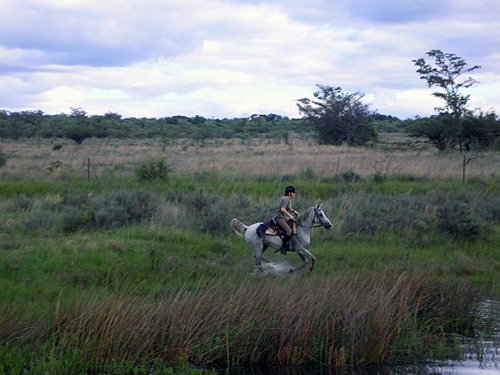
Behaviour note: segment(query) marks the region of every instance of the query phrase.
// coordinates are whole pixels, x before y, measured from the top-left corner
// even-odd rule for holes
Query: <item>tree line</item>
[[[10,112],[6,110],[0,110],[0,138],[16,140],[22,138],[62,138],[71,139],[80,145],[86,138],[154,138],[167,140],[172,139],[191,139],[201,143],[209,139],[229,139],[233,138],[246,139],[259,137],[272,140],[288,142],[290,134],[307,134],[313,137],[316,131],[314,124],[302,118],[290,118],[275,114],[254,114],[248,118],[218,119],[210,119],[200,116],[189,117],[180,115],[158,118],[124,118],[119,114],[109,112],[103,115],[88,115],[83,108],[71,108],[71,114],[63,114],[49,115],[40,110],[30,111]],[[373,113],[370,120],[383,131],[397,131],[396,124],[401,122],[399,118]]]
[[[379,114],[363,101],[364,94],[360,92],[343,92],[341,88],[325,85],[317,85],[318,91],[313,94],[314,99],[304,98],[296,100],[302,118],[294,119],[275,114],[255,114],[247,118],[221,119],[208,119],[201,116],[187,117],[182,115],[160,118],[122,118],[120,114],[109,112],[103,115],[88,116],[83,108],[71,108],[71,114],[46,115],[41,110],[14,112],[0,109],[0,137],[14,139],[25,137],[68,138],[79,144],[89,137],[138,138],[161,138],[166,143],[171,139],[189,138],[201,143],[210,138],[265,138],[288,142],[291,133],[314,135],[319,143],[337,145],[362,146],[370,142],[377,142],[379,133],[399,131],[419,141],[429,143],[441,151],[455,147],[462,151],[493,149],[500,150],[500,119],[494,111],[472,110],[468,109],[469,95],[462,94],[462,90],[479,83],[471,77],[463,79],[463,75],[479,69],[479,64],[469,68],[465,60],[457,55],[432,49],[426,54],[435,61],[429,63],[425,58],[413,60],[421,79],[425,80],[428,87],[436,87],[440,90],[431,94],[443,101],[443,105],[435,108],[437,113],[432,116],[401,120],[397,117]]]
[[[311,125],[299,119],[293,119],[275,114],[261,115],[254,115],[249,118],[217,119],[208,119],[201,116],[190,117],[179,115],[160,118],[124,118],[119,114],[109,112],[103,115],[88,115],[83,108],[71,108],[71,114],[47,115],[40,110],[34,111],[11,112],[4,110],[0,110],[0,137],[12,139],[39,137],[46,138],[68,138],[79,144],[89,137],[104,138],[144,138],[177,139],[189,138],[199,142],[203,142],[208,139],[269,137],[287,140],[291,133],[303,133],[312,131]]]

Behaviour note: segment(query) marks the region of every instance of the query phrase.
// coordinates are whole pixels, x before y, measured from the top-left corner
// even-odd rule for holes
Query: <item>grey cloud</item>
[[[375,23],[406,23],[412,21],[424,21],[432,17],[434,18],[442,14],[446,14],[446,2],[431,0],[414,0],[410,1],[392,0],[375,1],[371,0],[359,0],[352,2],[350,9],[354,16],[361,17]]]
[[[307,22],[319,22],[335,25],[353,23],[353,16],[358,22],[367,21],[375,23],[405,23],[411,21],[423,21],[440,14],[446,14],[447,3],[454,0],[357,0],[353,1],[347,0],[338,0],[334,1],[324,0],[313,0],[306,2],[299,0],[250,0],[251,3],[260,3],[271,2],[281,4],[290,14],[293,18]]]
[[[25,60],[17,66],[19,70],[30,70],[30,66],[52,64],[100,66],[120,66],[157,57],[174,57],[195,47],[195,40],[193,35],[174,24],[162,22],[162,15],[150,14],[149,19],[123,18],[118,15],[99,14],[41,8],[32,8],[28,11],[22,10],[22,5],[17,9],[13,9],[11,17],[6,18],[0,25],[0,45],[8,49],[18,49],[36,52],[29,62]]]
[[[379,24],[403,24],[411,22],[424,22],[437,19],[448,20],[460,17],[464,19],[478,19],[482,21],[488,19],[495,21],[500,10],[500,3],[496,0],[481,0],[480,4],[466,0],[334,0],[311,0],[306,2],[302,0],[247,0],[242,2],[255,4],[272,3],[281,5],[293,19],[309,22],[316,22],[333,25],[346,26],[362,26],[364,22]]]

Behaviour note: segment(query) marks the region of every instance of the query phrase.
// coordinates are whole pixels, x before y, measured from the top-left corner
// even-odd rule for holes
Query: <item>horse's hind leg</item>
[[[254,247],[255,260],[255,264],[257,268],[260,272],[263,272],[262,265],[262,261],[267,261],[264,257],[263,259],[263,254],[265,247],[264,248],[260,248],[260,247],[256,249]]]
[[[262,262],[269,264],[273,262],[272,261],[264,257],[263,254],[268,247],[267,245],[263,245],[262,248],[256,249],[254,249],[255,257],[255,264],[257,268],[260,272],[264,272],[262,266]],[[274,270],[274,268],[271,264],[271,268],[273,268]]]
[[[272,263],[272,261],[268,259],[263,256],[264,253],[268,247],[267,245],[264,245],[262,250],[261,259],[263,261],[266,263]]]

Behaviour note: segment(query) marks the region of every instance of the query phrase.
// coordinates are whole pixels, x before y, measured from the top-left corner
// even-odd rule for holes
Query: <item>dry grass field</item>
[[[404,146],[404,141],[392,140],[371,148],[351,148],[340,146],[318,145],[313,140],[294,138],[287,144],[256,139],[248,141],[236,140],[216,140],[201,145],[189,140],[180,140],[165,146],[155,139],[140,140],[90,139],[79,145],[67,140],[60,141],[46,140],[1,141],[0,151],[7,155],[7,163],[0,171],[0,176],[14,175],[30,178],[40,178],[55,172],[87,175],[89,171],[88,165],[90,160],[90,174],[98,176],[115,171],[122,173],[132,173],[149,156],[155,158],[164,157],[177,174],[210,173],[233,176],[259,175],[281,175],[308,172],[320,177],[336,175],[343,172],[352,171],[363,176],[370,176],[377,173],[390,175],[401,174],[430,177],[461,178],[463,171],[463,156],[456,152],[439,153],[433,148],[412,149]],[[494,177],[500,174],[500,153],[484,153],[480,155],[466,155],[475,157],[467,165],[466,173],[468,178],[475,176]],[[62,145],[59,149],[54,145]]]

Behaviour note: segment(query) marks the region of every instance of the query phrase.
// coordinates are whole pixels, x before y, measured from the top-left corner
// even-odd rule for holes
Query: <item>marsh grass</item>
[[[2,341],[19,346],[39,344],[51,346],[51,355],[58,361],[79,352],[81,363],[91,364],[95,368],[101,368],[107,364],[120,362],[149,365],[159,360],[172,364],[193,363],[227,366],[257,363],[298,365],[311,362],[337,366],[402,362],[422,358],[439,356],[439,350],[448,353],[449,330],[470,329],[472,317],[467,312],[473,307],[477,294],[465,283],[453,285],[440,282],[428,271],[397,273],[390,269],[367,276],[354,278],[339,275],[326,279],[311,280],[237,277],[232,273],[204,280],[203,284],[172,289],[161,294],[136,297],[129,295],[107,295],[88,301],[75,300],[71,303],[57,301],[56,306],[44,321],[34,323],[33,310],[21,311],[12,306],[4,315],[0,337]],[[458,299],[452,297],[458,293],[464,298]]]

